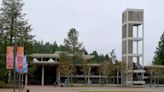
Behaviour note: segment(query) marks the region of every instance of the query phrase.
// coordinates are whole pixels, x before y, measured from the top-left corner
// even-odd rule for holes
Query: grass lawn
[[[150,92],[148,91],[79,91],[82,92]]]

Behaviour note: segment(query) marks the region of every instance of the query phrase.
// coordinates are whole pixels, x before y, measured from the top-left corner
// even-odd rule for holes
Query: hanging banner
[[[21,73],[28,73],[28,69],[27,58],[28,57],[24,56],[23,61],[23,68],[19,69],[17,67],[16,72]]]
[[[22,73],[28,73],[28,67],[27,58],[28,57],[24,56],[23,65]]]
[[[28,73],[28,67],[27,58],[28,57],[24,56],[23,65],[23,73]]]
[[[7,47],[6,56],[6,69],[13,69],[14,57],[14,47],[9,46]]]
[[[16,60],[17,60],[16,64],[16,68],[20,69],[23,68],[23,64],[24,52],[24,48],[22,47],[17,47],[17,56]]]

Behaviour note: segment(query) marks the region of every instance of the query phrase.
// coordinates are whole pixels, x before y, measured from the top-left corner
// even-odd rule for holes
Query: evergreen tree
[[[59,67],[63,67],[63,64],[64,65],[65,65],[64,67],[69,67],[68,68],[68,69],[59,68],[58,71],[62,71],[61,70],[68,74],[66,74],[64,75],[67,75],[68,83],[69,81],[68,73],[69,74],[74,75],[75,75],[76,70],[75,66],[77,65],[74,65],[82,61],[82,54],[78,52],[81,52],[83,48],[82,47],[82,43],[79,42],[78,39],[79,34],[77,30],[76,32],[76,29],[72,28],[68,33],[68,35],[67,39],[64,39],[64,46],[60,45],[62,46],[59,47],[66,50],[63,50],[69,53],[63,53],[65,54],[61,53],[60,56],[60,62],[61,64],[62,62],[62,66],[60,63],[59,65]],[[62,57],[64,57],[66,58],[62,59]],[[71,58],[67,58],[65,57],[68,57],[69,57]],[[71,79],[72,81],[72,76]]]
[[[0,75],[2,77],[0,77],[2,80],[4,76],[5,78],[5,74],[2,74],[8,70],[5,70],[6,64],[5,66],[6,56],[6,47],[9,46],[13,46],[15,42],[14,38],[16,37],[17,46],[24,46],[25,52],[25,54],[28,54],[32,52],[32,44],[33,38],[34,36],[29,33],[32,31],[31,25],[29,24],[27,19],[25,19],[25,14],[21,12],[23,11],[22,8],[24,4],[22,0],[2,0],[2,3],[0,11],[0,58],[0,67],[1,65],[0,72],[1,70]]]
[[[82,43],[79,42],[78,39],[79,34],[78,31],[77,32],[75,28],[74,28],[70,29],[70,31],[68,33],[68,38],[66,39],[64,39],[64,43],[67,48],[71,54],[75,54],[75,52],[78,52],[82,50]]]
[[[90,54],[93,55],[94,55],[93,62],[94,63],[101,63],[105,60],[105,56],[102,54],[99,55],[97,52],[98,51],[94,51]]]
[[[159,40],[158,47],[156,49],[154,59],[153,64],[158,65],[164,65],[164,31],[161,37],[160,38],[160,42]]]
[[[81,52],[83,51],[83,47],[81,42],[79,42],[78,38],[79,34],[78,30],[77,32],[75,28],[74,28],[70,29],[70,31],[68,32],[68,36],[67,39],[64,39],[64,44],[68,52],[73,55],[72,57],[72,61],[75,65],[75,63],[80,63],[82,60],[82,53]]]
[[[52,43],[48,42],[43,43],[43,41],[35,41],[33,44],[33,52],[36,53],[48,53],[46,54],[51,53],[53,53],[58,50],[61,50],[58,48],[61,48],[61,46],[58,47],[57,43],[55,42]]]
[[[0,11],[0,32],[1,30],[0,34],[2,35],[1,38],[1,42],[3,43],[4,47],[11,45],[12,47],[15,41],[13,40],[16,35],[17,43],[17,45],[20,46],[24,46],[25,50],[25,53],[29,54],[31,50],[28,50],[32,48],[31,42],[32,44],[33,38],[34,36],[29,33],[32,31],[31,25],[29,24],[27,19],[25,19],[25,14],[21,12],[23,11],[22,8],[24,4],[22,0],[2,0],[2,7]]]

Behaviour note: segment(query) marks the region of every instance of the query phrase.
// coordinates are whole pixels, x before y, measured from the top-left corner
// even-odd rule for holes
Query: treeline
[[[62,48],[64,51],[64,46],[57,46],[59,45],[55,42],[51,43],[49,42],[45,42],[45,43],[42,41],[35,41],[33,44],[33,53],[48,53],[46,54],[50,53],[54,53],[56,51],[60,50]]]

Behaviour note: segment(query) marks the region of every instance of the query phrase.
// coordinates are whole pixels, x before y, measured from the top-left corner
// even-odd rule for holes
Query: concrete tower
[[[145,83],[143,79],[144,77],[144,72],[145,72],[143,68],[144,66],[144,21],[143,19],[144,13],[143,9],[126,9],[122,14],[122,83],[126,86],[128,86],[136,84],[143,84]]]

